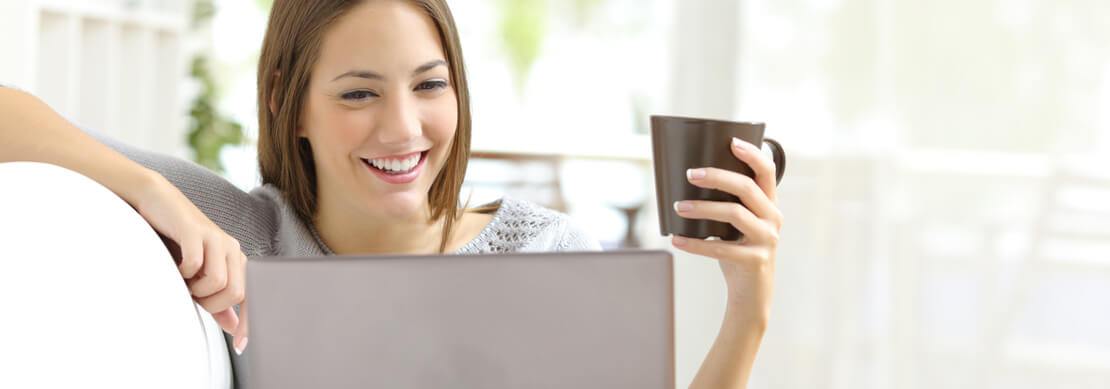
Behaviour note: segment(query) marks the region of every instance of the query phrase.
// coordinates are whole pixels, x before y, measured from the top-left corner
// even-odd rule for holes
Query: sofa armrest
[[[152,228],[125,202],[106,188],[82,175],[56,166],[38,163],[0,163],[0,308],[4,311],[0,331],[0,387],[59,387],[230,388],[232,371],[223,335],[209,314],[194,303],[170,255]]]

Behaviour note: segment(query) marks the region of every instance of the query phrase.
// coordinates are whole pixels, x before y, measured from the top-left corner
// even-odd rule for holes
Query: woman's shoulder
[[[480,209],[496,208],[491,223],[471,242],[459,252],[483,253],[488,252],[561,251],[600,249],[600,244],[581,228],[566,214],[529,201],[506,196],[498,200],[475,208]]]
[[[533,202],[512,197],[506,196],[488,205],[493,206],[497,206],[497,211],[495,215],[499,215],[506,221],[522,223],[529,223],[537,225],[547,225],[567,220],[569,218],[566,214],[538,204]]]
[[[328,254],[324,247],[310,226],[303,221],[285,199],[280,189],[271,184],[265,184],[252,190],[251,195],[269,204],[273,219],[266,232],[269,250],[265,255],[286,256],[323,256]]]

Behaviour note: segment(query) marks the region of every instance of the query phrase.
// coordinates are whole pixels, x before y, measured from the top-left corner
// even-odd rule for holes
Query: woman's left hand
[[[679,201],[673,206],[680,217],[692,219],[705,219],[729,223],[744,234],[740,241],[703,240],[673,236],[672,244],[683,251],[717,259],[724,275],[728,290],[728,309],[761,331],[767,326],[773,286],[775,259],[783,217],[777,205],[776,169],[773,162],[754,145],[734,138],[731,149],[735,157],[750,166],[755,173],[754,179],[733,171],[714,168],[690,169],[687,173],[688,182],[698,187],[723,191],[738,197],[742,203],[703,201]]]

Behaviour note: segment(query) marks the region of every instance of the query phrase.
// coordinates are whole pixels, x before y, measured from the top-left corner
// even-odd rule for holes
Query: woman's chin
[[[390,193],[381,197],[376,201],[368,205],[378,213],[392,219],[405,219],[422,214],[427,209],[426,204],[426,197],[421,194],[409,192],[401,192],[397,193]]]

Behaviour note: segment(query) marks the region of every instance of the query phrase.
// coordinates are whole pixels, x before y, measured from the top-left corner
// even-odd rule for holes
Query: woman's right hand
[[[234,336],[233,346],[241,352],[245,345],[246,322],[241,320],[232,307],[245,302],[245,273],[246,257],[242,252],[238,241],[226,233],[205,215],[173,185],[159,174],[152,172],[154,176],[147,188],[140,192],[132,205],[162,237],[177,263],[179,271],[195,301],[210,313],[223,330]]]
[[[80,130],[35,96],[10,88],[0,87],[0,162],[29,161],[48,163],[70,169],[94,180],[110,189],[134,207],[154,229],[165,238],[181,273],[192,296],[206,311],[210,312],[223,329],[235,336],[235,347],[241,350],[245,343],[246,316],[241,321],[231,307],[244,302],[244,273],[246,260],[236,240],[224,232],[210,220],[163,176],[136,163]]]

